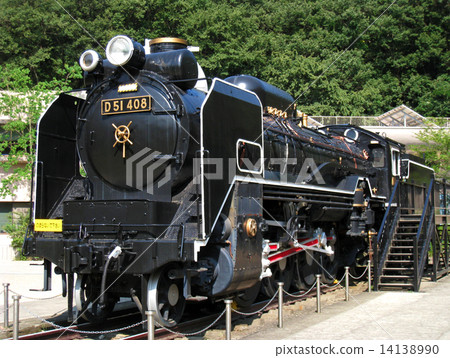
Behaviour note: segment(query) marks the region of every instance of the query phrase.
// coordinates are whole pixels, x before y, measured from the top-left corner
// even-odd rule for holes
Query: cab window
[[[400,153],[398,150],[394,149],[392,151],[392,176],[399,176],[400,174]]]

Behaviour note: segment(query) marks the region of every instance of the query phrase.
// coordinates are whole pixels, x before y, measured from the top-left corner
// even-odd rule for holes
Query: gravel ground
[[[233,322],[233,329],[231,335],[232,339],[240,340],[243,339],[252,339],[251,336],[265,330],[277,329],[278,319],[278,310],[274,309],[268,312],[248,317],[243,317]],[[285,305],[283,309],[283,317],[285,321],[297,319],[300,322],[306,318],[316,315],[316,298],[312,297],[301,301]],[[345,297],[345,292],[342,287],[333,291],[321,295],[321,304],[322,310],[335,303],[343,301]],[[225,338],[225,325],[223,324],[213,329],[207,331],[202,339],[213,340],[221,340]],[[362,292],[367,291],[367,282],[359,282],[350,286],[349,293],[352,296],[356,296]],[[179,338],[183,340],[188,338]]]

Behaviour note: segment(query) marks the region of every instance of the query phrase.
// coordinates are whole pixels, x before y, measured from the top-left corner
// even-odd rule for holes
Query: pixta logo
[[[149,148],[145,148],[126,160],[126,185],[148,193],[153,196],[155,190],[160,188],[171,180],[172,172],[171,162],[174,157],[170,155],[164,155],[160,152]],[[301,165],[297,163],[296,158],[270,158],[264,166],[269,167],[279,173],[279,179],[280,183],[292,184],[308,184],[312,182],[321,185],[326,184],[321,174],[321,167],[318,167],[312,158],[305,158]],[[203,164],[204,168],[208,168],[204,173],[204,178],[210,181],[216,180],[221,181],[227,181],[230,185],[238,173],[237,169],[240,169],[235,158],[203,158]],[[193,161],[193,172],[194,184],[200,184],[202,160],[196,157]],[[249,179],[264,180],[264,173],[248,171],[239,174]],[[298,168],[294,171],[288,170],[288,166]],[[257,165],[261,168],[261,163]]]
[[[173,157],[170,155],[164,155],[160,152],[149,148],[144,148],[126,160],[126,185],[148,193],[153,196],[155,187],[160,188],[171,180],[171,166],[169,162]],[[155,179],[159,179],[157,183],[155,183]]]

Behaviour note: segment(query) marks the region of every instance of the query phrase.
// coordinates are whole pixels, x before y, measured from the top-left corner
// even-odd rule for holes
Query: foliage
[[[381,0],[366,1],[358,0],[219,0],[101,0],[97,1],[75,0],[46,1],[42,0],[0,0],[2,30],[0,34],[0,66],[8,64],[28,70],[33,83],[52,80],[55,70],[73,62],[85,49],[92,48],[103,54],[108,39],[120,33],[132,36],[142,43],[146,37],[178,36],[201,48],[199,60],[207,75],[222,77],[243,73],[254,75],[286,90],[299,99],[299,108],[312,115],[378,115],[401,104],[405,104],[425,116],[450,116],[449,99],[449,78],[448,25],[450,5],[446,0],[398,0],[383,13],[393,1]],[[357,39],[349,51],[343,52]]]
[[[30,74],[31,70],[8,64],[0,67],[2,75],[0,79],[0,113],[12,119],[2,126],[0,133],[0,152],[8,155],[1,156],[0,165],[9,175],[1,179],[0,198],[12,194],[22,180],[29,179],[34,158],[36,135],[36,124],[43,110],[59,92],[69,90],[69,82],[73,79],[81,76],[77,66],[66,66],[57,72],[60,80],[53,79],[49,81],[33,84]]]
[[[417,137],[426,144],[412,146],[418,155],[424,155],[427,164],[433,167],[438,178],[442,178],[450,180],[450,128],[436,128],[434,124],[444,127],[447,125],[446,121],[439,121],[439,119],[433,119],[433,122],[429,121],[427,123],[427,128],[420,132]]]
[[[23,256],[21,251],[26,234],[29,221],[29,210],[24,212],[20,211],[16,212],[15,211],[13,215],[9,215],[9,223],[6,225],[4,227],[5,232],[9,235],[12,240],[11,245],[15,251],[17,258],[21,260],[26,260],[27,258]]]

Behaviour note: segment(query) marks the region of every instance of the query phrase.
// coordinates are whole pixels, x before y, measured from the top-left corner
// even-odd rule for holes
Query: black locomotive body
[[[147,55],[142,46],[125,36],[117,36],[108,43],[106,61],[93,51],[84,52],[80,60],[89,86],[84,97],[61,94],[39,121],[35,182],[34,233],[24,241],[24,254],[43,257],[54,264],[68,286],[69,307],[72,303],[73,280],[76,273],[75,297],[78,308],[85,318],[95,320],[104,318],[120,297],[132,297],[143,310],[155,310],[160,324],[171,326],[181,319],[186,300],[196,295],[218,300],[233,296],[240,305],[250,304],[259,292],[272,297],[280,280],[288,287],[303,288],[313,284],[315,274],[320,273],[326,282],[332,282],[340,268],[346,265],[356,268],[366,264],[372,238],[381,222],[393,185],[401,176],[402,145],[357,127],[333,126],[316,129],[307,128],[292,106],[293,98],[281,90],[251,76],[234,76],[224,80],[215,79],[206,93],[196,59],[183,40],[170,38],[152,40]]]

